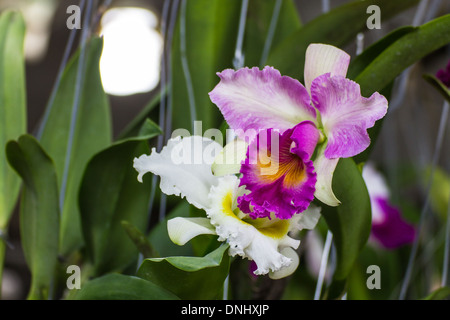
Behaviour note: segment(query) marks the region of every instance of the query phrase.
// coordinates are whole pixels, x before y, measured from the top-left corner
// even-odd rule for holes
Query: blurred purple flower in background
[[[436,73],[436,77],[443,83],[445,84],[447,88],[450,88],[450,59],[445,69],[441,69]]]
[[[409,223],[404,220],[399,209],[391,205],[389,201],[390,193],[384,178],[374,167],[372,164],[369,163],[364,166],[363,173],[363,177],[366,183],[370,198],[372,211],[372,221],[371,240],[374,240],[386,249],[394,249],[406,244],[413,242],[415,235],[415,228]]]

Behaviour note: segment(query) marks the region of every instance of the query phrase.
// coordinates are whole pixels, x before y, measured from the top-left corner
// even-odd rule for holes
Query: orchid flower
[[[311,206],[302,213],[297,215],[291,219],[279,219],[274,216],[253,219],[237,207],[237,199],[247,192],[244,187],[239,185],[239,178],[234,175],[215,176],[212,172],[211,166],[215,159],[224,153],[222,147],[216,142],[208,138],[196,136],[182,138],[178,137],[169,140],[167,144],[159,154],[154,148],[150,155],[144,155],[134,159],[134,167],[138,172],[138,180],[142,182],[143,175],[148,172],[161,176],[160,188],[165,194],[185,197],[188,202],[206,212],[206,217],[196,217],[189,218],[177,217],[168,221],[168,231],[170,239],[178,245],[183,245],[191,239],[202,234],[208,234],[217,235],[219,241],[226,241],[229,245],[229,255],[234,256],[238,255],[256,262],[257,268],[254,273],[258,275],[268,274],[272,279],[278,279],[289,275],[297,269],[299,258],[295,250],[299,247],[300,241],[290,237],[288,233],[298,230],[314,228],[320,217],[320,208]]]
[[[414,227],[403,219],[399,210],[390,204],[390,192],[384,177],[375,168],[372,163],[366,163],[363,169],[362,175],[367,187],[370,199],[372,212],[372,221],[371,238],[376,241],[384,247],[388,249],[393,249],[409,243],[413,242],[415,235],[415,231]]]
[[[242,174],[241,183],[250,192],[238,198],[238,208],[256,218],[268,217],[274,213],[277,218],[288,219],[305,210],[315,197],[327,205],[336,206],[341,204],[332,191],[332,177],[339,158],[353,157],[363,151],[371,144],[367,130],[386,114],[388,105],[386,98],[376,92],[367,98],[361,96],[359,84],[345,78],[350,59],[349,55],[336,47],[320,44],[312,44],[307,48],[304,73],[305,87],[298,81],[287,76],[282,76],[278,70],[267,66],[261,71],[258,67],[235,70],[227,69],[219,73],[220,81],[210,93],[211,100],[218,106],[230,128],[234,130],[239,139],[248,144],[247,154],[238,171]],[[260,161],[250,161],[257,157],[275,162],[278,169],[261,175],[261,170],[267,167]],[[260,145],[261,138],[266,139],[268,134],[278,136],[279,144],[277,151],[270,143]]]

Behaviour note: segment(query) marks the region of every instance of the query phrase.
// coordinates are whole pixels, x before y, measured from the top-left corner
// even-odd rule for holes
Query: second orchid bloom
[[[206,212],[205,218],[176,218],[168,222],[169,235],[174,242],[181,245],[199,234],[217,234],[219,241],[226,241],[230,246],[229,253],[253,260],[257,266],[255,274],[268,274],[273,278],[285,277],[294,272],[298,265],[298,256],[295,250],[301,242],[291,237],[293,231],[314,228],[320,216],[320,209],[311,204],[314,198],[330,206],[338,206],[339,202],[332,190],[331,181],[339,158],[353,157],[366,149],[371,144],[367,130],[386,114],[389,102],[381,95],[375,92],[370,98],[362,97],[359,85],[345,77],[351,56],[336,47],[320,44],[312,44],[307,48],[304,75],[305,85],[290,77],[281,75],[279,71],[271,67],[233,70],[229,69],[219,72],[220,81],[210,94],[210,98],[220,110],[229,126],[238,137],[224,148],[210,139],[197,136],[171,139],[159,154],[153,149],[150,156],[144,155],[135,159],[134,166],[139,173],[139,180],[146,171],[161,176],[161,189],[164,193],[185,196],[187,201]],[[202,152],[200,163],[186,163],[177,158],[181,154],[192,154]]]

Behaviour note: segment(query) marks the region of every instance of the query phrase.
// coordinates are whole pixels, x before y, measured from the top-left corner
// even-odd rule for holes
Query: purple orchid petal
[[[448,88],[450,88],[450,61],[449,61],[445,69],[441,69],[436,73],[436,77]]]
[[[259,131],[271,128],[279,130],[281,133],[302,121],[309,120],[316,121],[316,111],[310,104],[310,98],[308,92],[300,82],[287,76],[281,76],[280,71],[267,66],[262,70],[256,67],[251,69],[245,68],[237,70],[227,69],[217,75],[222,79],[209,94],[211,101],[218,106],[228,124],[242,140],[248,141],[255,137]]]
[[[378,207],[382,219],[377,219],[377,221],[372,221],[372,236],[383,246],[388,249],[394,249],[406,244],[412,243],[416,235],[414,227],[402,219],[400,212],[398,209],[390,205],[387,199],[383,198],[372,199],[372,205]]]
[[[311,121],[305,121],[281,134],[271,129],[261,132],[249,147],[247,153],[247,157],[241,168],[242,177],[239,185],[245,185],[249,193],[238,198],[238,207],[253,218],[269,217],[273,212],[278,219],[289,219],[295,214],[306,210],[314,197],[316,178],[313,164],[310,159],[319,138],[319,132]],[[279,139],[278,147],[273,140],[274,136]]]
[[[362,97],[360,91],[360,86],[355,82],[340,76],[332,76],[328,73],[318,77],[314,80],[311,86],[311,95],[313,103],[320,113],[322,122],[328,141],[325,151],[325,156],[330,159],[333,158],[345,158],[354,156],[365,150],[370,145],[370,140],[367,129],[373,126],[376,120],[380,119],[386,114],[388,105],[386,98],[376,92],[369,98]]]

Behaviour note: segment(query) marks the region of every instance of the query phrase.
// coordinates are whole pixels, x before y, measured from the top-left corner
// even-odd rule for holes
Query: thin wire
[[[161,64],[161,76],[160,94],[159,121],[159,126],[163,131],[164,125],[166,96],[164,91],[166,87],[166,51],[167,35],[166,26],[169,19],[169,11],[171,0],[166,0],[164,4],[162,12],[161,25],[161,33],[164,40],[164,45]],[[152,175],[150,196],[148,210],[149,214],[148,221],[148,227],[147,232],[151,231],[150,230],[150,225],[154,203],[156,191],[156,187],[158,180],[158,175]],[[162,148],[164,141],[164,135],[159,135],[157,141],[157,151],[159,152]]]
[[[428,11],[423,21],[426,22],[430,21],[434,17],[435,17],[441,5],[442,0],[432,0],[432,2],[429,7]]]
[[[417,254],[418,246],[421,232],[424,223],[430,200],[430,192],[433,180],[434,170],[442,148],[443,135],[445,131],[445,123],[448,116],[448,108],[445,103],[444,105],[441,116],[435,148],[433,156],[429,182],[425,191],[425,201],[420,214],[419,222],[417,227],[418,231],[414,240],[411,250],[405,274],[399,296],[399,300],[405,300],[406,295],[409,284],[411,278],[414,261]],[[429,0],[421,0],[417,9],[413,21],[413,26],[418,26],[424,21],[425,16],[430,19],[432,18],[432,13],[436,11],[436,7],[439,3],[434,3],[429,9],[427,14],[426,8]],[[402,73],[401,94],[400,93],[401,98],[396,107],[401,104],[406,92],[406,85],[408,81],[410,71],[412,67],[410,67]]]
[[[197,118],[196,112],[195,97],[192,82],[191,74],[190,74],[188,61],[186,53],[186,6],[187,2],[186,0],[182,0],[180,20],[180,46],[182,67],[186,82],[188,97],[190,114],[191,124],[192,131],[194,131],[194,122]]]
[[[322,0],[322,12],[325,13],[329,12],[330,8],[330,0]]]
[[[410,280],[413,267],[413,263],[417,253],[420,236],[424,224],[426,213],[427,215],[431,194],[431,189],[433,182],[434,175],[434,171],[438,161],[442,148],[442,144],[446,127],[448,116],[449,111],[449,107],[447,102],[445,102],[443,108],[440,121],[436,143],[431,165],[430,176],[428,184],[426,190],[426,197],[425,202],[420,214],[420,219],[417,228],[418,229],[416,237],[414,239],[413,245],[410,254],[404,279],[402,285],[399,297],[400,301],[405,299]]]
[[[228,294],[229,278],[229,274],[228,274],[224,282],[223,299],[224,300],[228,300]]]
[[[167,84],[166,75],[167,77],[166,68],[167,61],[166,57],[168,49],[166,45],[167,41],[166,37],[167,35],[167,30],[166,25],[169,20],[169,8],[172,1],[168,0],[164,2],[162,15],[161,26],[161,30],[162,36],[164,40],[164,46],[161,65],[161,72],[160,76],[161,78],[160,95],[161,97],[159,109],[159,119],[158,124],[162,131],[165,132],[165,122],[166,114],[165,116],[166,106],[166,97],[164,93]],[[157,151],[160,152],[164,143],[164,133],[158,137],[157,142]]]
[[[58,71],[55,83],[54,84],[41,121],[36,135],[37,140],[40,140],[52,109],[55,98],[60,85],[61,79],[69,58],[73,45],[77,31],[77,28],[73,28],[70,32],[69,36]],[[85,4],[85,0],[80,0],[79,6],[80,8],[80,12],[83,12]]]
[[[450,285],[450,280],[448,275],[448,271],[450,262],[450,198],[449,196],[449,201],[447,206],[447,221],[446,225],[445,244],[444,254],[442,279],[441,281],[442,287]],[[449,104],[448,101],[445,101],[444,105],[444,109],[448,117],[449,108]]]
[[[62,215],[67,183],[69,169],[74,137],[75,129],[80,102],[81,92],[83,81],[83,74],[85,58],[86,44],[89,33],[89,24],[92,12],[93,2],[92,0],[88,2],[84,19],[82,32],[80,42],[80,53],[78,62],[76,79],[75,86],[75,93],[72,108],[69,131],[64,168],[61,186],[59,203]]]
[[[237,69],[241,68],[244,66],[244,62],[245,58],[243,51],[243,43],[245,31],[246,19],[248,7],[248,0],[242,0],[241,10],[240,15],[238,33],[233,63],[234,68]]]
[[[356,41],[356,55],[360,55],[363,52],[364,48],[364,37],[365,39],[364,33],[361,32],[357,34]]]
[[[422,0],[419,4],[418,8],[415,14],[412,25],[415,26],[419,26],[423,21],[426,14],[427,4],[428,4],[428,0]]]
[[[15,248],[11,241],[8,238],[7,234],[4,230],[0,229],[0,241],[3,241],[10,249],[14,249]]]
[[[388,112],[391,113],[398,109],[398,108],[403,102],[406,95],[406,91],[409,81],[409,76],[413,67],[414,66],[410,66],[402,72],[402,73],[396,81],[396,87],[397,95],[394,96],[390,104]],[[425,17],[431,19],[433,14],[437,11],[436,7],[439,3],[434,3],[427,12],[427,6],[428,0],[421,0],[418,6],[413,19],[412,26],[418,26],[424,22]]]
[[[171,84],[172,80],[171,81],[172,68],[171,61],[172,43],[174,31],[175,23],[177,18],[178,10],[178,3],[176,3],[172,11],[168,30],[167,43],[167,58],[166,62],[167,66],[167,75],[166,86],[168,86],[167,91],[166,117],[165,136],[166,142],[170,138],[171,134],[172,126],[172,115],[173,111],[172,104],[172,88]],[[161,91],[161,96],[164,95],[164,91]]]
[[[170,66],[170,55],[172,43],[173,33],[174,28],[177,16],[179,4],[179,0],[175,0],[172,6],[171,14],[168,32],[167,43],[168,43],[167,50],[167,57],[168,55],[167,65]],[[166,111],[166,117],[165,136],[165,140],[168,140],[170,135],[172,114],[172,109],[170,95],[171,97],[170,91],[167,98],[167,103],[165,107]],[[166,213],[167,201],[167,196],[165,193],[161,193],[160,197],[159,220],[162,221],[165,217]],[[170,68],[167,77],[167,82],[170,83]]]
[[[333,234],[329,231],[328,230],[326,240],[323,251],[321,261],[318,278],[315,290],[314,299],[315,300],[319,300],[320,298],[323,284],[327,268],[329,254],[330,252],[333,236]]]
[[[243,0],[242,3],[239,23],[237,39],[234,58],[233,61],[233,65],[235,69],[238,69],[244,66],[244,57],[242,49],[245,30],[246,19],[248,6],[248,0]],[[229,272],[224,282],[224,286],[223,299],[227,300],[228,295],[229,283]],[[234,133],[229,132],[230,135]]]
[[[282,0],[276,0],[273,11],[269,28],[265,42],[262,55],[261,54],[260,66],[264,65],[267,59],[272,43],[279,17],[282,3]]]

